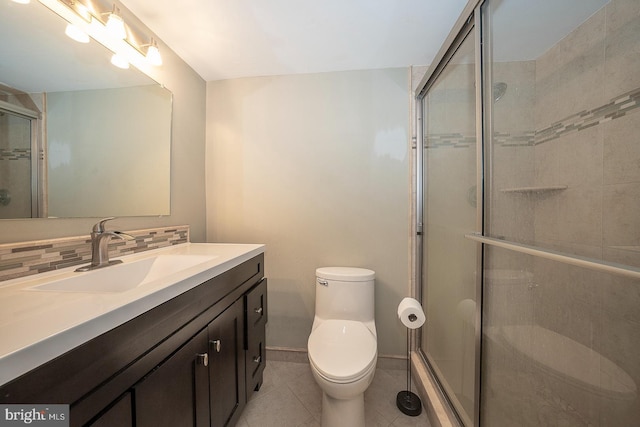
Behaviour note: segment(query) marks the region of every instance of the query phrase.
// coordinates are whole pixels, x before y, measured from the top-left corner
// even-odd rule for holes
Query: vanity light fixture
[[[162,60],[156,40],[145,35],[141,30],[124,22],[119,6],[110,2],[106,4],[88,0],[37,0],[41,3],[59,15],[70,24],[64,32],[75,40],[86,42],[86,37],[77,34],[76,30],[70,27],[74,26],[89,36],[89,40],[93,39],[107,48],[113,53],[111,60],[112,64],[124,69],[128,68],[132,65],[144,72],[149,72],[153,65],[158,66],[162,64]],[[150,40],[150,43],[145,45],[139,43],[139,40]],[[112,4],[112,11],[108,10],[108,4]]]
[[[126,39],[127,35],[125,24],[123,19],[120,15],[120,11],[118,7],[114,4],[112,12],[107,13],[109,14],[106,26],[107,31],[116,39]]]
[[[78,42],[83,43],[89,43],[90,39],[89,35],[84,31],[77,26],[70,23],[66,25],[65,34],[72,39]]]
[[[14,2],[20,4],[29,4],[30,2],[30,0],[11,0]]]
[[[160,54],[159,50],[157,46],[157,43],[154,38],[151,38],[151,41],[147,48],[146,59],[151,65],[158,66],[162,65],[162,58]]]
[[[116,53],[114,53],[111,58],[111,63],[115,66],[122,69],[128,69],[129,67],[129,62],[123,55]]]

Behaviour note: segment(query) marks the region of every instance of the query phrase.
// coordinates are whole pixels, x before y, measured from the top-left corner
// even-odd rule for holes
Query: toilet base
[[[322,427],[334,427],[338,426],[361,427],[365,427],[364,394],[360,394],[354,398],[348,399],[336,399],[329,396],[323,392],[322,411],[322,418],[321,423]]]
[[[400,391],[397,395],[396,403],[401,412],[409,416],[417,416],[421,414],[422,410],[422,406],[420,398],[414,393],[409,391]]]

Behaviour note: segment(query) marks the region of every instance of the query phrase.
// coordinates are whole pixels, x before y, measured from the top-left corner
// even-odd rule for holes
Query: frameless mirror
[[[39,2],[23,5],[6,0],[0,2],[0,143],[0,219],[40,217],[87,217],[168,215],[170,211],[170,153],[172,101],[171,93],[137,69],[118,69],[110,63],[111,52],[93,40],[88,43],[78,43],[65,35],[66,21]]]

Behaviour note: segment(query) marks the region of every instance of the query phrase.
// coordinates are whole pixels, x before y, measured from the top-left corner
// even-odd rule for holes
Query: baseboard
[[[278,361],[301,363],[308,363],[307,349],[267,346],[266,350],[267,354],[267,360]],[[377,367],[381,369],[396,370],[401,370],[406,369],[407,363],[406,357],[391,355],[378,355]]]
[[[301,363],[307,363],[308,361],[307,351],[305,349],[301,349],[282,347],[272,347],[266,346],[266,353],[267,361],[279,361]]]

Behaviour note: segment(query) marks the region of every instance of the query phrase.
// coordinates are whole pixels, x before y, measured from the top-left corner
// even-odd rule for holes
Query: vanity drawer
[[[267,321],[267,280],[265,278],[245,295],[245,323],[247,330],[245,348],[248,348],[248,344],[254,337],[254,335],[263,335],[265,326]]]
[[[245,295],[245,328],[246,326],[245,341],[246,397],[248,402],[253,392],[259,389],[263,380],[263,373],[266,363],[266,358],[265,339],[266,333],[265,328],[267,320],[267,280],[264,279]]]

